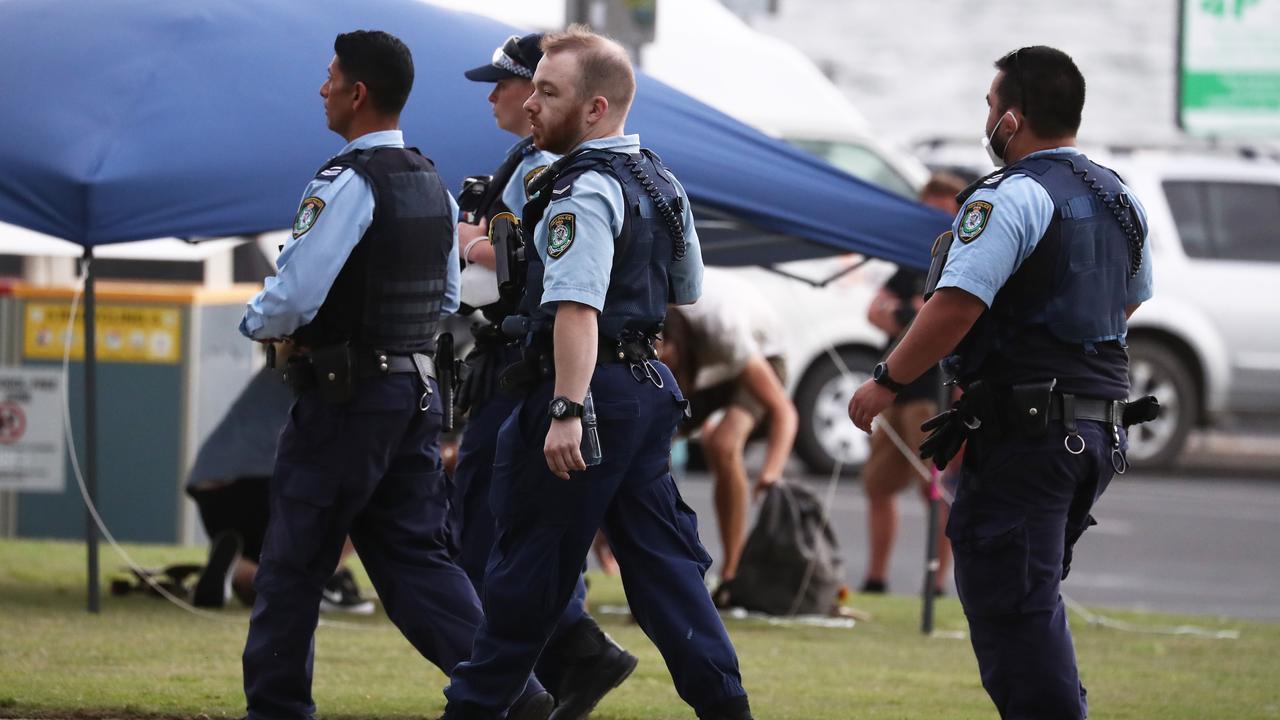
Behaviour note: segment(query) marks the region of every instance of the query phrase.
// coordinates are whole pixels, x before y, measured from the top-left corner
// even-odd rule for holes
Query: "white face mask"
[[[1007,111],[997,122],[989,135],[984,135],[981,141],[984,149],[995,167],[1000,168],[1005,166],[1006,162],[1003,157],[1004,152],[1007,151],[1008,145],[1012,138],[1019,128],[1017,118],[1011,114],[1011,111]],[[993,145],[993,141],[995,134],[1003,120],[1007,116],[1013,118],[1015,124],[1015,128],[1001,151],[997,152]]]

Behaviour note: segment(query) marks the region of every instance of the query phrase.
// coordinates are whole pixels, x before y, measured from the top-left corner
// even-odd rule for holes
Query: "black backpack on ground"
[[[843,562],[840,556],[837,539],[821,501],[814,493],[802,485],[781,481],[767,491],[754,526],[747,539],[736,576],[724,589],[728,593],[727,604],[753,611],[782,616],[820,614],[832,614],[838,606],[840,593],[845,584]]]

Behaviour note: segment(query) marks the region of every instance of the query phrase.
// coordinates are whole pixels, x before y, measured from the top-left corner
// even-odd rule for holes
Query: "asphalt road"
[[[1094,512],[1100,524],[1087,532],[1078,545],[1072,571],[1063,592],[1092,609],[1113,608],[1247,618],[1280,620],[1280,478],[1274,470],[1215,472],[1200,467],[1192,472],[1159,477],[1131,472],[1116,479]],[[900,531],[892,562],[889,584],[891,593],[918,593],[922,581],[925,538],[925,507],[918,494],[899,495]],[[860,585],[865,565],[865,502],[859,483],[847,477],[839,485],[831,512],[843,551],[851,589]],[[721,553],[712,509],[710,477],[692,472],[680,480],[682,495],[698,514],[701,538],[716,559]],[[803,480],[825,497],[828,478],[807,478]]]

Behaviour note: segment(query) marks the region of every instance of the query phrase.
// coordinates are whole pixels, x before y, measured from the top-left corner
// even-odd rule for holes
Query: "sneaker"
[[[551,694],[544,691],[531,695],[522,702],[518,701],[507,713],[507,720],[548,720],[551,713],[556,703]]]
[[[713,605],[719,610],[727,610],[733,607],[732,591],[731,587],[732,581],[722,581],[711,593]]]
[[[562,665],[562,677],[557,689],[555,710],[550,714],[550,720],[584,720],[605,695],[625,681],[638,665],[638,659],[621,647],[602,631],[592,618],[586,616],[570,630],[568,635],[558,643],[557,651]]]
[[[374,610],[374,603],[370,600],[363,599],[350,570],[343,567],[338,569],[330,579],[326,582],[322,592],[320,608],[322,612],[339,612],[360,615],[371,615]]]
[[[234,568],[242,550],[243,544],[240,535],[233,531],[225,531],[213,539],[207,561],[192,592],[191,599],[192,604],[197,607],[215,609],[224,607],[231,594],[231,581]]]

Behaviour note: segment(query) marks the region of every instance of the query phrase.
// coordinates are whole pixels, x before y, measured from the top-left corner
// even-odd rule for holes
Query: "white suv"
[[[1192,427],[1220,423],[1224,418],[1280,414],[1280,219],[1280,158],[1275,154],[1204,149],[1084,149],[1092,159],[1118,172],[1147,208],[1154,275],[1154,297],[1137,311],[1128,324],[1132,396],[1156,395],[1164,408],[1160,419],[1131,429],[1130,460],[1139,465],[1160,466],[1175,462]],[[927,163],[940,167],[987,172],[975,143],[972,148],[933,142],[918,147]]]

